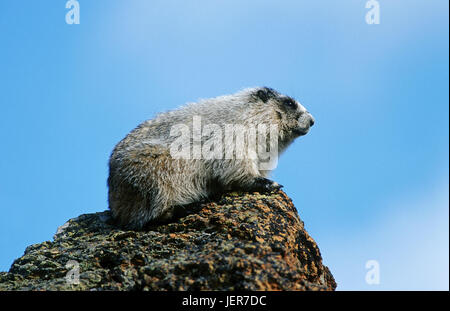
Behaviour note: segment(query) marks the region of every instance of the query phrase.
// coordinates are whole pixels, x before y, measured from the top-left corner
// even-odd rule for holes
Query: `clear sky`
[[[336,279],[340,290],[417,289],[449,289],[449,81],[448,0],[380,0],[380,25],[367,25],[365,0],[280,1],[270,0],[139,0],[80,0],[80,25],[69,25],[65,23],[66,0],[17,1],[1,0],[0,5],[0,155],[0,270],[6,272],[14,259],[22,255],[27,245],[52,239],[57,227],[80,214],[102,211],[107,208],[107,160],[114,145],[139,123],[161,112],[198,99],[236,92],[245,87],[267,85],[298,99],[315,116],[316,124],[308,135],[297,140],[282,157],[272,178],[285,186],[286,193],[291,196],[309,232],[319,245],[323,257]],[[380,284],[368,285],[365,280],[367,260],[379,262]]]

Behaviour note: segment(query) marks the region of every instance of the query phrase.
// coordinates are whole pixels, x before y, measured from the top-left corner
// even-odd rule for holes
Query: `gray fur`
[[[176,138],[170,135],[171,127],[176,124],[185,124],[192,128],[193,116],[200,116],[203,124],[216,124],[223,128],[227,124],[255,125],[260,124],[277,124],[279,129],[278,144],[278,151],[280,155],[294,139],[307,133],[315,121],[304,107],[293,99],[266,87],[246,89],[235,94],[202,100],[197,103],[192,103],[175,110],[160,114],[156,118],[143,122],[116,145],[110,157],[108,185],[109,189],[109,207],[119,224],[130,229],[141,229],[147,222],[170,220],[176,207],[199,201],[217,193],[233,190],[256,191],[268,191],[281,188],[278,184],[266,178],[270,171],[259,169],[259,158],[253,159],[246,156],[241,159],[174,159],[170,152],[170,147]],[[209,136],[202,137],[202,144],[213,138],[214,132]],[[231,147],[224,144],[223,152]]]

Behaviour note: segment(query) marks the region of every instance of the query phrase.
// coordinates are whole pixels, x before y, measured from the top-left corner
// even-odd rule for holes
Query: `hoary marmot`
[[[237,93],[199,101],[159,115],[142,123],[117,144],[110,157],[108,185],[109,191],[109,206],[116,221],[123,227],[130,229],[141,229],[149,222],[170,220],[176,207],[196,202],[216,194],[232,190],[253,191],[270,191],[279,189],[281,185],[266,178],[276,163],[278,156],[296,138],[307,133],[315,120],[304,107],[291,97],[283,95],[268,87],[247,88]],[[272,158],[266,161],[262,156]]]

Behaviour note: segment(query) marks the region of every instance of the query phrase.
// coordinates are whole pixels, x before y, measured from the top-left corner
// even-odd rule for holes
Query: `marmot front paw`
[[[258,178],[255,182],[252,190],[260,192],[268,192],[280,190],[283,186],[284,185],[281,185],[276,182],[266,178]]]

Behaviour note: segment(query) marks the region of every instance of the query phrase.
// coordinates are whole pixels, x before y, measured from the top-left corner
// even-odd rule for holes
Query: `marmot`
[[[296,138],[306,134],[314,123],[314,118],[302,105],[292,98],[267,87],[245,89],[237,93],[199,101],[159,115],[142,123],[117,144],[110,157],[109,166],[108,189],[109,208],[118,224],[128,229],[141,229],[149,222],[170,220],[173,215],[175,208],[199,201],[219,193],[235,190],[250,191],[270,191],[280,189],[281,185],[266,178],[273,168],[265,166],[259,155],[249,146],[258,139],[258,144],[262,140],[262,149],[273,148],[277,157]],[[269,127],[275,130],[270,132],[272,140],[258,132],[255,137],[255,130],[267,129]],[[230,132],[230,125],[236,125],[236,129],[231,139],[222,135]],[[199,133],[199,124],[206,129],[207,134]],[[191,131],[177,136],[173,132],[179,133],[184,129]],[[238,140],[243,130],[246,134],[244,140]],[[180,157],[180,147],[186,152]],[[216,150],[208,152],[215,144]]]

